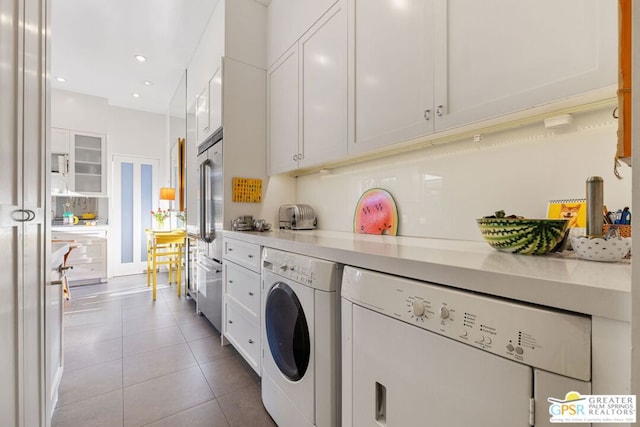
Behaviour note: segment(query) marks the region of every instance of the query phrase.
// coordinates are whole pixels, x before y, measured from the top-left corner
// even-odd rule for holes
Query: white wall
[[[160,160],[161,168],[159,175],[161,185],[168,184],[169,180],[168,167],[169,158],[167,132],[167,115],[139,111],[109,105],[107,99],[78,93],[53,89],[51,99],[51,127],[107,134],[107,160],[111,161],[113,154],[120,154],[155,158]],[[111,186],[109,178],[108,191],[110,195]]]
[[[617,122],[611,115],[611,107],[587,113],[574,114],[574,121],[570,128],[560,131],[547,130],[541,123],[483,136],[481,142],[465,141],[455,142],[334,169],[327,175],[313,174],[297,178],[297,203],[309,203],[316,211],[319,228],[334,231],[352,231],[354,209],[360,195],[369,188],[380,187],[388,190],[395,197],[400,219],[399,235],[472,240],[483,240],[474,220],[501,209],[510,214],[545,218],[548,199],[585,197],[585,182],[588,176],[603,176],[605,183],[605,203],[611,210],[631,205],[631,169],[626,166],[622,167],[623,180],[617,180],[612,173],[615,153]]]

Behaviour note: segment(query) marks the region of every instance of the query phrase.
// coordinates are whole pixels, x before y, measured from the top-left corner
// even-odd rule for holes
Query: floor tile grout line
[[[214,401],[217,403],[217,399],[214,397],[215,398],[202,402],[201,402],[190,407],[182,409],[179,411],[160,418],[151,421],[140,426],[141,427],[145,427],[176,415],[193,409],[197,407],[208,403]],[[226,418],[225,416],[225,420],[226,422]],[[219,407],[219,402],[218,405]]]
[[[55,411],[74,405],[85,402],[92,399],[96,399],[104,396],[110,393],[112,393],[122,389],[121,387],[119,388],[115,388],[111,390],[105,391],[98,394],[75,401],[71,402],[58,406],[56,406]]]

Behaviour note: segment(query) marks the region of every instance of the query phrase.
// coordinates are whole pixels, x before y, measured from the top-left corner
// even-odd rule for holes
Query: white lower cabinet
[[[223,275],[224,286],[223,291],[223,335],[226,340],[231,343],[258,375],[262,375],[259,355],[261,346],[261,317],[260,268],[259,255],[261,250],[261,246],[224,238]]]
[[[67,274],[70,285],[79,284],[101,283],[107,280],[107,230],[97,230],[89,231],[76,229],[75,231],[52,231],[52,240],[65,240],[74,241],[80,246],[72,250],[67,261],[68,265],[74,267]]]

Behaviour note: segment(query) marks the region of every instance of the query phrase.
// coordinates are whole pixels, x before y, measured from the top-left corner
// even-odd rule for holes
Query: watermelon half
[[[476,220],[483,238],[494,248],[500,251],[521,254],[541,255],[555,250],[564,238],[568,227],[569,220],[565,219],[521,219],[499,218],[482,218]]]
[[[394,200],[390,193],[385,190],[377,188],[373,188],[364,192],[357,203],[354,214],[354,232],[364,234],[380,234],[397,235],[398,223],[398,214],[396,205]]]

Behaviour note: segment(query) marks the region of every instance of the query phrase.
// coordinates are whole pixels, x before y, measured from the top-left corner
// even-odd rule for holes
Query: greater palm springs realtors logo
[[[549,408],[550,420],[553,423],[623,423],[636,422],[636,395],[581,395],[578,392],[572,391],[567,393],[564,399],[560,399],[551,397],[547,399],[551,404]]]

